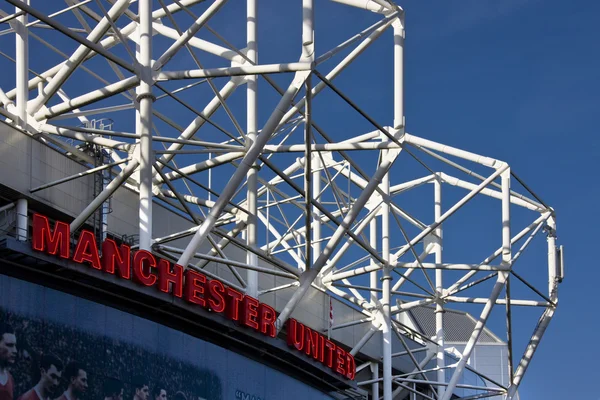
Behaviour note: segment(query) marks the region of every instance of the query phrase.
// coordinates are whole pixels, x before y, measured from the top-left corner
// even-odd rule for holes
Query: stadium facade
[[[207,26],[233,6],[225,1],[69,1],[67,7],[7,0],[0,15],[14,46],[14,80],[0,80],[0,171],[0,396],[0,400],[91,399],[121,400],[296,399],[513,399],[558,303],[557,287],[563,276],[562,248],[556,246],[556,213],[513,172],[508,163],[424,139],[405,132],[403,86],[404,10],[387,0],[334,0],[333,6],[362,8],[372,25],[320,55],[315,53],[314,3],[302,0],[300,61],[263,64],[257,62],[257,0],[248,0],[242,17],[245,47],[240,49]],[[387,30],[393,31],[393,125],[380,124],[331,81]],[[328,134],[318,122],[317,95],[325,89],[343,101],[371,130]],[[461,221],[454,230],[455,213],[475,203],[474,220],[491,217],[493,223],[477,232],[472,244],[493,246],[480,261],[474,246],[451,252],[452,234],[463,235]],[[541,311],[530,337],[525,337],[523,357],[515,355],[512,316],[520,306]],[[31,56],[31,39],[63,54],[61,61]],[[544,267],[520,273],[514,266],[528,248]],[[258,94],[258,79],[265,80],[279,97],[274,108]],[[501,310],[503,334],[490,330],[494,310]],[[247,92],[244,105],[229,99],[235,90]],[[216,44],[201,35],[207,29],[224,43]],[[195,68],[188,68],[179,55],[186,50]],[[265,125],[259,126],[258,110],[268,110]],[[45,39],[35,34],[39,28],[53,32]],[[188,95],[202,82],[204,92]],[[405,157],[415,162],[408,175]],[[418,199],[398,197],[416,191]],[[82,77],[97,79],[90,88]],[[478,238],[493,230],[491,241]],[[191,85],[171,86],[185,78]]]

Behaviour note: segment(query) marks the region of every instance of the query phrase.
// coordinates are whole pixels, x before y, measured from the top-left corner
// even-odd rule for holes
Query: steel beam
[[[264,146],[269,139],[282,118],[283,114],[290,104],[308,75],[306,72],[298,72],[288,89],[262,130],[261,134],[257,136],[257,140],[251,146],[242,160],[240,165],[233,175],[204,222],[196,232],[194,236],[179,260],[180,265],[187,265],[192,255],[198,249],[214,226],[225,205],[230,201],[238,187],[253,164],[260,155]]]
[[[16,88],[17,92],[16,101],[17,125],[23,129],[27,130],[27,106],[29,94],[28,86],[29,64],[29,34],[27,24],[28,14],[23,12],[17,18],[14,24],[16,43]],[[25,4],[29,5],[29,0],[20,0]],[[21,11],[17,5],[14,9],[18,12]]]

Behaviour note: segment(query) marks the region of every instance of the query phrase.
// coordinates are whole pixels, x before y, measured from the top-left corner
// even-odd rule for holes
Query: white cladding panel
[[[30,189],[86,170],[86,168],[49,147],[32,139],[26,135],[12,128],[4,123],[0,123],[0,168],[6,172],[2,174],[2,184],[3,184],[30,197],[51,205],[61,211],[72,215],[84,209],[91,199],[93,178],[89,177],[82,178],[31,194],[28,193]]]
[[[499,383],[505,386],[509,386],[508,369],[506,362],[508,349],[507,344],[477,344],[474,349],[469,360],[468,364],[482,374]],[[456,349],[460,352],[464,351],[465,344],[448,344]],[[464,383],[468,384],[475,384],[472,375],[465,374],[467,378],[471,376],[471,380]],[[501,396],[498,396],[489,398],[493,400],[501,400]],[[476,384],[481,385],[480,379]]]

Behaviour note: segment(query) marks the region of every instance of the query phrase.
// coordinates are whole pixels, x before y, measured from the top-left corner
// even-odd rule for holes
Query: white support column
[[[548,297],[555,303],[557,299],[557,277],[558,273],[557,266],[556,228],[555,216],[551,215],[548,219],[547,223],[548,227],[547,237],[548,251]]]
[[[524,375],[555,312],[556,307],[548,306],[540,318],[535,330],[525,351],[520,362],[515,371],[513,380],[511,383],[507,396],[507,400],[512,400],[515,396]],[[552,214],[547,221],[547,233],[548,257],[549,299],[556,303],[558,299],[557,261],[556,246],[556,223],[555,216]]]
[[[16,209],[16,226],[17,240],[24,242],[28,240],[28,203],[27,199],[22,198],[17,200]]]
[[[375,250],[377,250],[377,242],[378,244],[377,235],[377,219],[373,218],[370,222],[370,233],[369,231],[370,246]],[[378,288],[377,271],[373,270],[370,274],[370,288],[374,289]],[[377,303],[377,292],[371,290],[370,295],[370,299],[371,305],[375,306]],[[372,257],[370,259],[370,266],[375,268],[377,264],[377,260]]]
[[[314,0],[302,0],[303,13],[302,14],[303,21],[302,32],[302,54],[301,61],[313,63],[315,59],[314,46]],[[312,263],[316,263],[321,251],[321,214],[317,207],[313,207],[312,212],[313,216],[311,237],[312,247]],[[313,170],[311,179],[312,181],[312,196],[314,197],[319,195],[321,191],[321,173],[320,169],[325,167],[322,163],[318,154],[312,152],[311,156],[310,165]],[[305,87],[311,92],[307,94],[305,104],[308,114],[305,123],[308,124],[306,128],[308,133],[307,137],[312,137],[310,135],[312,111],[310,103],[313,95],[313,89],[310,85]],[[308,230],[311,227],[306,227],[308,236]],[[322,201],[318,197],[316,201]],[[307,144],[312,146],[312,143]]]
[[[383,322],[382,326],[383,372],[383,400],[392,400],[392,326],[390,306],[391,298],[391,269],[385,265],[382,270],[382,294],[381,301]],[[381,234],[382,258],[388,263],[390,259],[390,210],[389,203],[383,202],[381,210]],[[380,187],[385,194],[389,194],[389,173],[386,173],[382,180]],[[382,159],[387,157],[388,150],[382,151]]]
[[[379,400],[379,363],[377,362],[371,362],[370,367],[372,375],[373,382],[371,386],[371,398],[374,399]]]
[[[390,268],[386,267],[383,269],[382,286],[382,300],[383,320],[382,329],[383,351],[383,400],[392,400],[392,337],[390,305],[391,283],[391,279]]]
[[[435,311],[436,319],[436,328],[437,350],[436,354],[437,364],[437,382],[445,382],[445,353],[444,349],[445,345],[445,335],[443,319],[444,311],[442,300],[438,298]],[[434,204],[435,221],[438,222],[442,214],[442,203],[441,183],[439,179],[434,180]],[[442,264],[442,228],[440,224],[435,230],[435,234],[438,238],[438,242],[435,247],[435,264]],[[435,279],[436,291],[436,295],[440,297],[443,295],[443,269],[436,269]],[[445,392],[445,386],[440,385],[438,388],[438,397],[442,397]]]
[[[383,351],[383,400],[392,400],[393,396],[392,385],[392,350],[391,293],[391,270],[387,267],[383,268],[382,296],[381,303],[382,301],[383,322],[382,329]],[[392,23],[394,35],[394,128],[399,129],[404,129],[403,73],[404,24],[402,14]],[[384,176],[381,186],[382,191],[387,195],[388,199],[383,203],[381,211],[382,217],[381,221],[382,225],[381,229],[382,235],[381,241],[382,245],[382,257],[386,262],[390,262],[390,215],[389,196],[390,190],[389,173]],[[388,149],[382,152],[382,159],[388,155]],[[387,140],[382,135],[382,141]]]
[[[314,7],[313,0],[302,0],[303,13],[302,15],[303,19],[302,36],[302,56],[301,61],[307,61],[311,62],[314,61]]]
[[[405,29],[404,28],[404,12],[398,16],[398,17],[392,24],[394,36],[394,117],[394,128],[399,129],[404,128],[405,123],[404,116],[404,81],[403,70],[404,48]]]
[[[313,215],[312,226],[312,246],[313,264],[317,259],[321,252],[321,212],[317,207],[313,207],[312,211]],[[317,154],[313,153],[313,158],[311,164],[313,169],[312,176],[312,193],[315,197],[319,195],[321,191],[321,168],[324,167],[321,162],[320,158]],[[320,197],[315,200],[321,202]]]
[[[305,248],[304,265],[299,265],[300,272],[303,272],[311,266],[313,261],[313,243],[312,239],[313,227],[313,208],[312,203],[314,195],[313,191],[312,172],[312,104],[311,90],[312,82],[310,75],[305,82],[306,104],[304,116],[304,140],[305,144],[304,151],[304,197],[305,223],[304,230]],[[328,337],[330,337],[331,331],[330,325],[329,330]]]
[[[139,169],[140,173],[139,194],[139,249],[150,251],[152,244],[152,181],[153,175],[152,166],[154,159],[152,144],[152,109],[155,98],[152,93],[153,78],[152,73],[152,0],[139,0],[139,49],[138,60],[140,64],[140,83],[137,100],[139,104],[139,114],[137,130],[140,135],[139,148]]]
[[[248,246],[253,247],[257,246],[257,192],[258,188],[257,165],[255,162],[247,174],[247,205],[248,215],[246,233],[246,241]],[[246,76],[247,86],[247,148],[250,148],[256,139],[258,130],[257,123],[257,92],[258,86],[257,75],[250,75]],[[258,62],[257,43],[257,0],[247,0],[247,57],[255,66]],[[253,297],[258,298],[258,271],[247,270],[247,284],[246,293]],[[258,265],[258,256],[253,252],[248,249],[246,257],[248,265]]]
[[[510,208],[511,204],[510,199],[510,178],[511,180],[510,168],[508,168],[501,174],[502,194],[502,266],[510,266],[512,258],[511,226],[511,219]]]
[[[29,66],[28,55],[28,29],[26,26],[28,18],[28,14],[24,13],[16,19],[14,24],[16,41],[16,105],[18,118],[17,123],[19,127],[26,130],[27,124],[27,105],[29,92],[28,85],[28,72]],[[15,12],[21,12],[21,8],[15,7]],[[29,0],[20,0],[23,2],[29,5]]]

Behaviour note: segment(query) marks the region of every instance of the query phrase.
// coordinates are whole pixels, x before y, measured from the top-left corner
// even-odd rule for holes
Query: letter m
[[[33,219],[33,235],[32,246],[34,250],[48,253],[54,255],[58,254],[62,258],[68,259],[70,256],[70,225],[59,221],[56,222],[53,230],[50,229],[48,218],[39,214],[34,214]]]

